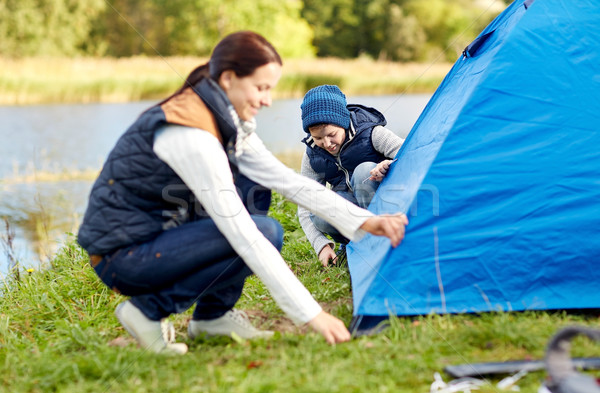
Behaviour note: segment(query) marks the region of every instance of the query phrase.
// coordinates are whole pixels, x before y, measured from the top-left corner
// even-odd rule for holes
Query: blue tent
[[[348,256],[353,288],[354,306],[353,330],[358,331],[390,315],[478,312],[497,310],[583,309],[600,307],[600,3],[596,0],[517,0],[495,19],[463,53],[440,85],[414,126],[368,209],[378,214],[404,212],[410,220],[403,243],[394,250],[386,238],[369,236],[348,246]]]

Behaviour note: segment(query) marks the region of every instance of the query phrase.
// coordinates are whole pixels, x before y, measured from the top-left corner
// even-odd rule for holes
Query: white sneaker
[[[210,336],[215,335],[223,335],[231,337],[233,332],[240,337],[245,339],[262,338],[271,338],[275,332],[267,330],[259,330],[252,326],[246,313],[240,310],[232,309],[219,318],[208,320],[190,320],[188,327],[188,336],[193,339],[203,334]]]
[[[175,333],[173,326],[165,320],[159,321],[153,321],[148,318],[136,307],[130,301],[125,301],[117,306],[115,313],[118,319],[123,326],[138,342],[141,347],[156,352],[183,354],[187,352],[187,345],[183,343],[174,343]]]

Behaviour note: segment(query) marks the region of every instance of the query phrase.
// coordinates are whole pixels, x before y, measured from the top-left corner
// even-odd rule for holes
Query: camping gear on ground
[[[562,329],[555,334],[549,342],[544,360],[496,362],[453,365],[445,367],[444,371],[457,379],[445,383],[440,374],[436,372],[430,389],[431,393],[450,393],[474,390],[491,382],[483,378],[491,375],[504,374],[508,373],[513,374],[497,382],[495,387],[501,390],[520,390],[516,383],[529,372],[547,369],[548,379],[539,389],[539,393],[600,393],[600,382],[591,376],[579,372],[576,370],[600,370],[600,358],[584,358],[570,359],[571,340],[580,334],[592,340],[600,341],[600,330],[581,326],[570,326]]]
[[[377,214],[405,212],[410,220],[403,242],[396,248],[391,247],[388,239],[370,235],[348,245],[348,258],[353,287],[354,317],[351,327],[354,334],[361,334],[391,315],[419,315],[433,313],[473,313],[503,310],[589,309],[600,308],[598,292],[600,251],[600,179],[600,125],[600,1],[580,0],[575,3],[558,0],[516,0],[488,26],[472,44],[468,46],[438,88],[411,131],[368,209]]]
[[[468,363],[456,365],[448,365],[443,369],[446,373],[455,378],[473,377],[488,376],[502,374],[513,374],[522,371],[532,372],[546,369],[545,360],[512,360],[514,361],[496,362],[472,363]],[[590,358],[575,358],[571,359],[572,364],[575,369],[584,370],[600,370],[600,357],[592,357]]]
[[[545,384],[545,388],[552,393],[600,393],[600,385],[596,379],[588,375],[579,373],[570,358],[571,340],[577,336],[582,335],[592,340],[600,342],[600,329],[595,329],[577,326],[571,326],[563,329],[556,334],[549,343],[546,355],[545,361],[549,379]]]
[[[484,386],[489,385],[497,390],[502,390],[521,391],[517,383],[527,372],[523,370],[515,374],[504,378],[494,385],[488,380],[469,377],[463,377],[450,381],[446,384],[439,373],[434,373],[434,381],[430,387],[430,393],[451,393],[462,392],[469,393],[473,390],[477,390]]]
[[[486,384],[486,381],[474,378],[466,377],[451,381],[447,383],[443,380],[440,374],[436,372],[434,375],[434,381],[430,387],[430,393],[450,393],[461,392],[475,390]]]

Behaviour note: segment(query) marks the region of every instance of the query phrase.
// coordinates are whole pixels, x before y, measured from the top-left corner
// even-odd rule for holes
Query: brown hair
[[[233,70],[238,77],[242,77],[250,75],[259,67],[272,62],[282,65],[282,61],[280,56],[272,45],[263,36],[251,31],[240,31],[229,35],[222,39],[215,47],[210,58],[209,62],[194,69],[189,75],[184,83],[174,95],[179,93],[188,87],[192,87],[205,77],[209,77],[217,81],[223,72],[227,70]]]

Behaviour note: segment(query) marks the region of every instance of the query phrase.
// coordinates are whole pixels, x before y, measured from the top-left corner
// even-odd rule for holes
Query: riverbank
[[[179,87],[192,69],[207,60],[202,58],[184,57],[153,58],[143,57],[119,58],[32,58],[10,59],[0,57],[0,105],[20,105],[58,103],[125,102],[159,99],[171,93]],[[299,98],[311,87],[321,84],[337,84],[347,95],[373,95],[419,93],[430,93],[434,91],[452,65],[448,63],[425,64],[376,61],[364,58],[346,60],[329,58],[325,59],[285,59],[283,76],[273,94],[275,98]]]

